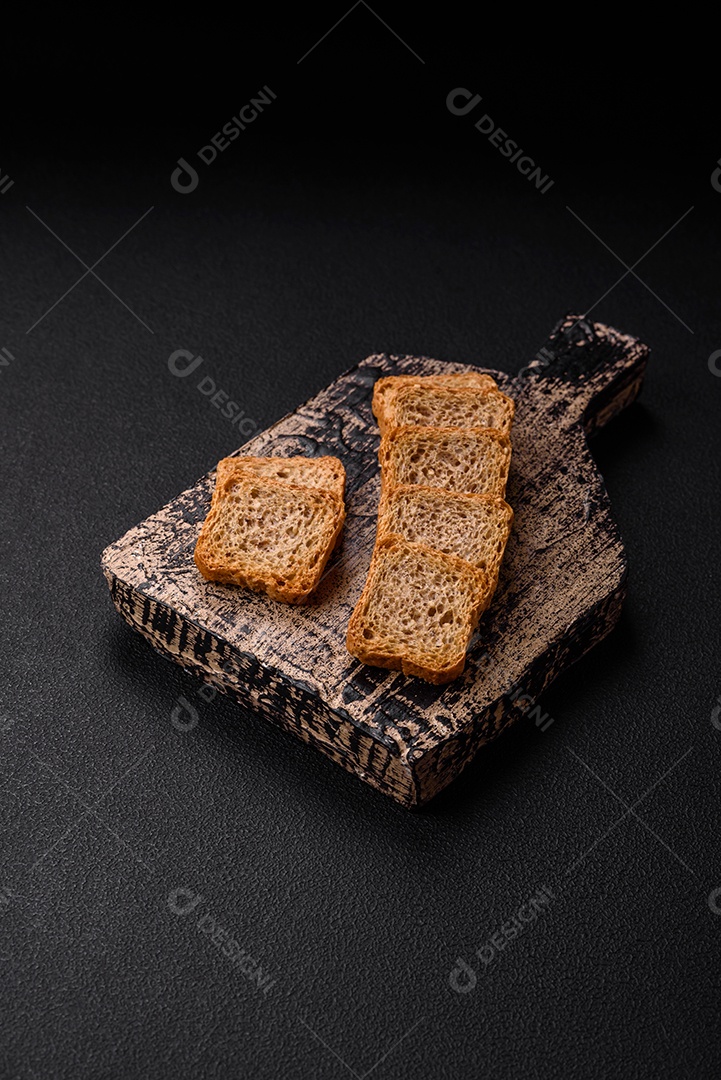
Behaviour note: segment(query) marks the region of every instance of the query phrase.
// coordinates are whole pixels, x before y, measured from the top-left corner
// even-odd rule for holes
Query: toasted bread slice
[[[217,486],[215,501],[203,525],[195,548],[194,559],[201,574],[209,580],[238,585],[266,593],[274,599],[291,603],[303,603],[319,582],[326,563],[338,539],[345,517],[343,502],[327,490],[315,490],[266,476],[234,473],[230,471]]]
[[[473,428],[492,428],[509,435],[515,410],[515,402],[497,389],[480,389],[476,386],[468,387],[430,386],[425,382],[402,385],[388,393],[379,426],[382,434],[396,427],[409,426]]]
[[[491,494],[504,497],[511,456],[510,439],[494,429],[411,427],[395,428],[382,438],[379,451],[383,491],[402,485],[413,484],[459,492]]]
[[[382,433],[387,426],[386,419],[387,402],[401,388],[412,385],[419,385],[429,387],[443,387],[456,388],[469,387],[483,390],[498,389],[496,381],[491,376],[484,373],[472,371],[454,374],[422,376],[415,375],[386,376],[375,381],[372,403],[372,409]]]
[[[487,575],[464,560],[421,544],[409,543],[399,536],[383,536],[376,545],[366,583],[349,623],[346,643],[349,652],[364,663],[400,671],[436,684],[448,682],[462,674],[468,644],[481,614],[490,601],[491,591]]]
[[[500,566],[510,532],[513,515],[511,507],[501,498],[495,495],[459,493],[413,485],[403,485],[385,491],[378,510],[378,538],[395,534],[412,543],[421,543],[465,560],[486,573],[495,592]]]
[[[298,456],[288,457],[268,457],[230,456],[219,461],[217,468],[215,493],[220,490],[224,481],[230,476],[251,475],[268,478],[320,490],[327,490],[343,503],[346,475],[340,459],[331,456],[313,457]]]

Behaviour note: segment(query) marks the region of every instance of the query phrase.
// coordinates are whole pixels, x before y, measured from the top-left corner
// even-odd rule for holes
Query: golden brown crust
[[[226,584],[232,584],[267,593],[272,599],[294,604],[304,603],[320,581],[326,564],[339,539],[345,519],[345,505],[330,491],[311,488],[233,468],[226,468],[222,462],[210,511],[202,526],[194,552],[194,560],[197,568],[206,579]],[[229,554],[220,539],[228,511],[227,502],[230,497],[242,503],[247,498],[249,515],[254,512],[251,508],[251,496],[257,500],[266,496],[271,534],[273,530],[273,516],[286,509],[292,514],[301,504],[318,519],[314,528],[318,534],[312,547],[308,548],[306,562],[287,568],[269,566],[267,551],[250,543],[246,549]]]
[[[382,432],[386,422],[386,411],[388,399],[397,389],[410,385],[447,386],[455,387],[474,386],[483,389],[497,389],[497,384],[494,378],[486,373],[470,371],[456,374],[422,376],[414,375],[387,376],[379,379],[375,382],[372,403],[372,410]]]
[[[486,428],[439,428],[407,426],[390,430],[381,440],[379,451],[379,461],[381,469],[381,491],[406,483],[422,482],[407,479],[401,468],[402,455],[413,454],[425,448],[432,450],[443,443],[455,445],[459,451],[471,454],[476,451],[479,445],[489,441],[496,444],[500,451],[495,477],[491,487],[480,492],[475,488],[462,488],[460,478],[453,487],[443,482],[442,474],[436,483],[432,483],[424,476],[423,486],[436,487],[451,490],[493,494],[504,497],[511,457],[511,445],[509,437],[496,429]]]
[[[491,584],[486,574],[459,557],[445,554],[427,545],[410,543],[398,535],[390,534],[379,539],[374,550],[366,583],[349,622],[346,641],[348,651],[364,663],[402,672],[439,685],[457,678],[464,670],[467,646],[480,616],[490,603],[492,592]],[[388,559],[396,556],[402,568],[404,558],[424,567],[430,575],[439,568],[457,578],[457,600],[458,640],[443,663],[422,647],[414,657],[408,647],[372,636],[373,646],[369,642],[369,627],[373,603],[381,586],[379,579]],[[431,602],[437,598],[429,596]],[[388,637],[393,633],[390,627]]]
[[[365,663],[400,671],[439,685],[456,678],[463,672],[467,646],[481,612],[490,604],[514,513],[504,499],[512,449],[508,435],[515,412],[515,402],[500,392],[494,379],[483,373],[469,372],[450,376],[394,376],[380,379],[375,383],[372,408],[380,429],[381,493],[375,547],[366,583],[349,623],[346,642],[349,652]],[[411,578],[410,563],[395,579],[380,572],[386,558],[398,550],[421,553],[430,567],[457,568],[459,597],[454,619],[461,619],[466,635],[449,636],[436,620],[441,609],[445,621],[449,577],[429,575],[426,592],[422,571],[415,581],[415,591],[406,591],[402,583]],[[379,599],[375,613],[371,607],[376,591]],[[448,535],[436,535],[434,529],[445,528]]]
[[[216,469],[216,484],[213,495],[213,505],[220,486],[229,476],[256,475],[318,489],[326,489],[342,503],[344,498],[346,475],[344,467],[340,459],[331,456],[309,457],[298,455],[287,457],[274,456],[264,457],[238,455],[227,457],[218,462]]]
[[[379,412],[378,423],[381,435],[397,427],[411,426],[438,427],[488,427],[509,435],[515,412],[515,401],[500,391],[490,376],[479,376],[490,380],[491,386],[480,383],[453,385],[429,383],[424,379],[400,384],[389,389],[383,397]]]

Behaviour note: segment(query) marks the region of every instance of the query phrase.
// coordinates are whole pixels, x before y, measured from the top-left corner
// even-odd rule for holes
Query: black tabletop
[[[463,33],[358,4],[340,22],[314,14],[292,34],[243,37],[242,62],[231,63],[242,30],[221,25],[199,38],[70,60],[49,42],[7,70],[16,88],[42,70],[44,99],[9,116],[0,152],[3,304],[0,314],[0,400],[2,591],[0,951],[3,1013],[0,1072],[6,1077],[522,1077],[717,1077],[721,1068],[719,1029],[721,675],[718,668],[721,333],[718,299],[721,143],[690,136],[694,104],[687,87],[671,125],[662,81],[589,78],[589,66],[612,62],[559,44],[544,63],[488,40],[462,50]],[[653,350],[641,397],[592,444],[629,554],[629,594],[618,628],[543,695],[552,725],[517,724],[422,812],[409,813],[159,656],[116,615],[99,568],[101,550],[236,448],[371,352],[416,353],[513,372],[530,361],[566,311],[582,312],[642,338]],[[178,349],[203,358],[204,373],[242,407],[246,424],[230,423],[196,384],[172,375],[167,358]]]

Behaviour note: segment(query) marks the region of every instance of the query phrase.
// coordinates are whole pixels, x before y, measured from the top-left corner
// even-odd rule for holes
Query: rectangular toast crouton
[[[380,441],[379,458],[382,471],[382,491],[401,485],[413,484],[459,492],[482,493],[504,497],[510,464],[511,450],[509,438],[494,429],[410,427],[395,428]]]
[[[372,403],[372,409],[382,433],[387,426],[386,413],[389,401],[399,389],[412,385],[458,388],[469,387],[484,390],[499,389],[493,377],[484,373],[471,371],[456,374],[421,376],[415,375],[385,376],[375,381]]]
[[[515,402],[496,388],[430,386],[426,382],[403,385],[387,395],[379,426],[382,435],[396,427],[409,426],[477,428],[491,428],[509,435],[515,411]]]
[[[459,676],[463,671],[468,644],[481,614],[490,601],[491,589],[487,575],[464,560],[421,544],[409,543],[399,536],[389,535],[379,540],[374,551],[366,584],[349,622],[346,643],[349,652],[364,663],[400,671],[435,684],[443,684]]]
[[[271,477],[222,469],[223,479],[218,483],[211,509],[203,525],[195,548],[194,559],[198,569],[207,580],[238,585],[266,593],[273,599],[295,604],[305,602],[320,581],[325,565],[339,538],[345,518],[344,503],[328,490],[316,490]]]

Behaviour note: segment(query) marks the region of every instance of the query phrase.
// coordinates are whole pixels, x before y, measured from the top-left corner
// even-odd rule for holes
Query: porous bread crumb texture
[[[515,409],[513,400],[494,388],[461,387],[439,386],[430,388],[422,384],[410,384],[393,391],[388,395],[384,412],[385,427],[389,429],[397,427],[409,426],[461,428],[491,428],[507,435],[510,431]]]
[[[347,646],[350,653],[365,663],[400,671],[439,685],[456,678],[463,672],[468,644],[480,616],[492,599],[514,514],[504,499],[512,449],[508,435],[516,404],[499,390],[492,377],[476,372],[444,376],[395,376],[376,381],[372,407],[380,428],[381,499],[375,548],[366,584],[348,625]]]
[[[382,438],[379,453],[383,488],[414,484],[460,492],[494,494],[502,497],[505,493],[511,457],[511,449],[509,437],[493,429],[477,428],[451,428],[406,427],[394,429]]]
[[[375,382],[372,403],[372,409],[382,435],[390,425],[387,416],[389,403],[397,392],[409,386],[434,387],[448,387],[456,389],[466,387],[482,390],[498,390],[496,381],[489,375],[478,372],[467,372],[456,374],[428,376],[408,375],[382,377]]]
[[[196,566],[206,579],[229,584],[235,584],[266,593],[274,599],[291,603],[303,603],[319,582],[328,559],[340,535],[345,517],[343,502],[332,492],[294,484],[283,478],[222,468],[219,473],[214,502],[201,530],[194,553]]]
[[[485,571],[495,590],[501,562],[510,532],[513,515],[511,507],[500,497],[486,494],[457,493],[415,485],[403,485],[385,492],[381,500],[378,515],[378,537],[395,534],[412,543],[419,543],[462,558],[476,567]]]
[[[320,490],[328,490],[342,502],[344,498],[346,476],[344,466],[338,458],[330,456],[313,457],[295,456],[285,458],[277,457],[232,456],[223,459],[218,463],[216,474],[216,485],[213,498],[215,499],[225,480],[232,476],[253,475]]]
[[[377,542],[365,587],[349,623],[347,641],[349,651],[366,663],[402,671],[438,684],[450,681],[462,672],[469,639],[481,613],[491,596],[486,575],[462,559],[447,555],[426,545],[409,543],[400,536],[386,536]]]

